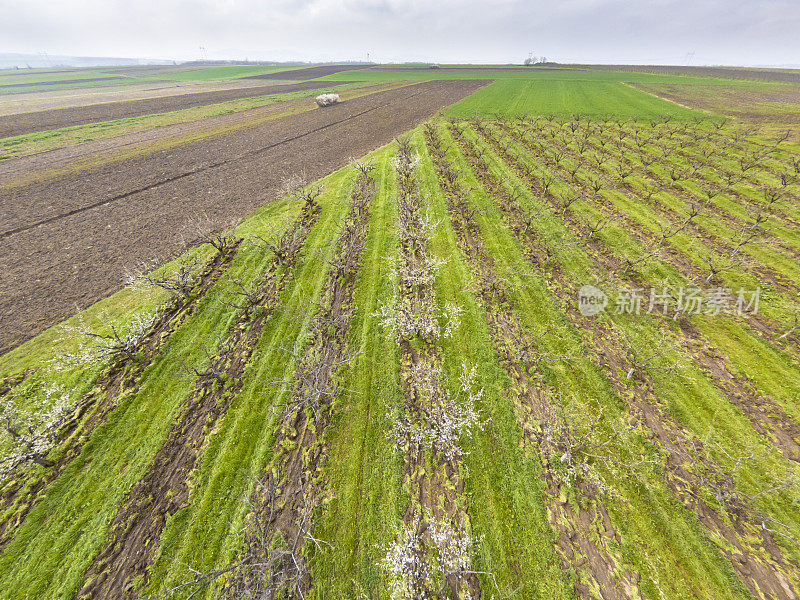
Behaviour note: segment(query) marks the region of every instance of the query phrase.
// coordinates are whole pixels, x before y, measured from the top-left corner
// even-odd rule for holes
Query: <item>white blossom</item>
[[[428,516],[423,519],[417,512],[410,523],[403,525],[395,539],[389,546],[380,564],[390,575],[389,587],[392,600],[427,600],[434,597],[439,597],[447,576],[460,577],[471,572],[472,553],[473,541],[462,525],[455,525],[448,520],[435,518]]]
[[[134,359],[142,343],[158,318],[158,312],[135,315],[124,327],[113,324],[107,325],[109,333],[98,333],[81,322],[78,326],[66,326],[62,328],[69,334],[79,336],[77,350],[63,353],[58,359],[56,369],[63,370],[77,365],[98,364],[121,358]]]
[[[441,368],[427,363],[423,363],[412,368],[409,384],[412,388],[422,409],[419,415],[390,415],[392,426],[388,434],[398,450],[415,449],[419,452],[422,448],[427,447],[451,460],[464,454],[460,446],[461,435],[471,436],[474,428],[483,429],[484,425],[476,408],[476,404],[483,395],[483,389],[474,390],[475,368],[470,370],[464,363],[462,374],[459,378],[459,386],[454,396],[450,396],[442,382],[444,378]]]
[[[72,406],[69,395],[60,386],[51,385],[39,391],[33,385],[22,385],[10,393],[0,404],[0,444],[11,447],[11,451],[0,459],[0,481],[2,481],[20,464],[29,461],[45,466],[53,464],[44,457],[51,448],[55,435],[71,413]],[[30,396],[34,397],[32,409],[27,410],[19,408],[23,400],[31,401]]]

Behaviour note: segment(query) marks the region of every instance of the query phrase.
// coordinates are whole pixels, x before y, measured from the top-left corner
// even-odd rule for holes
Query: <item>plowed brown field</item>
[[[326,86],[324,82],[306,82],[293,84],[272,84],[261,86],[230,89],[115,102],[110,102],[90,105],[17,114],[0,117],[0,139],[24,134],[92,123],[173,111],[227,101],[270,94],[283,93],[312,89]],[[337,82],[330,85],[338,85],[345,82]]]
[[[182,230],[188,222],[202,214],[220,227],[238,219],[277,196],[284,178],[303,173],[312,181],[342,166],[349,158],[361,156],[404,132],[443,107],[476,90],[484,81],[438,81],[428,82],[357,98],[327,109],[302,113],[209,139],[84,170],[53,180],[3,190],[3,214],[0,238],[0,318],[4,325],[0,338],[0,354],[68,316],[77,306],[85,306],[122,287],[125,269],[144,261],[162,261],[182,248]]]

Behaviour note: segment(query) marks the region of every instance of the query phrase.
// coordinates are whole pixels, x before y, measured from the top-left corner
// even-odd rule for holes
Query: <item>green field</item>
[[[223,81],[258,75],[263,75],[288,70],[300,69],[307,65],[276,66],[254,65],[237,65],[235,66],[196,66],[154,67],[150,68],[144,67],[127,68],[123,67],[83,68],[54,73],[52,69],[8,70],[0,72],[0,86],[14,84],[12,88],[0,88],[0,93],[36,92],[111,85],[144,83],[159,81]],[[93,78],[118,78],[101,81],[89,81]],[[58,84],[59,81],[66,81],[71,83]],[[39,83],[48,83],[48,85],[35,85]]]
[[[53,90],[112,85],[144,83],[156,81],[222,81],[289,70],[301,69],[310,65],[284,65],[278,66],[239,65],[235,66],[205,66],[143,67],[126,68],[122,67],[84,68],[54,73],[52,69],[41,69],[0,71],[0,85],[27,83],[32,85],[4,89],[8,93],[37,92]],[[403,70],[390,71],[368,68],[344,71],[320,78],[321,81],[351,81],[355,80],[375,82],[388,81],[421,81],[435,79],[473,79],[477,78],[498,80],[519,79],[549,83],[559,81],[670,83],[690,83],[731,85],[747,85],[753,82],[687,75],[676,75],[630,71],[594,70],[575,68],[552,70],[518,67],[511,71],[484,72],[471,70],[469,65],[441,65],[446,69],[458,67],[458,72],[432,70],[423,65],[385,65]],[[120,79],[94,82],[87,80],[106,77],[121,77]],[[68,83],[60,85],[54,82],[77,80],[81,79],[88,81]],[[42,82],[47,82],[53,85],[36,86]],[[475,65],[485,69],[493,65]],[[510,69],[509,65],[497,65],[504,69]]]
[[[325,599],[509,598],[786,599],[800,596],[800,302],[800,155],[792,145],[756,135],[736,122],[662,100],[626,82],[719,83],[701,78],[628,73],[527,71],[491,74],[495,80],[394,141],[319,181],[274,200],[226,232],[0,357],[0,397],[5,427],[0,447],[0,599],[143,598],[306,598]],[[487,78],[488,73],[438,73],[420,67],[419,72],[348,71],[320,80],[385,82],[452,77]],[[605,311],[584,314],[578,300],[588,284],[608,297]],[[221,78],[251,75],[253,67],[219,67],[190,76]]]
[[[542,80],[533,78],[524,80],[514,79],[505,79],[492,83],[449,108],[447,113],[455,117],[492,116],[496,114],[511,115],[522,115],[531,114],[567,117],[579,115],[596,119],[623,118],[650,119],[667,115],[682,119],[691,119],[699,116],[697,112],[675,105],[665,105],[664,101],[633,88],[616,82],[599,82],[579,80]]]

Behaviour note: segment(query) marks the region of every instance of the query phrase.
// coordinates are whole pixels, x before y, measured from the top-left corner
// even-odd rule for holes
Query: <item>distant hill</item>
[[[85,57],[57,55],[14,53],[0,53],[0,68],[6,69],[11,68],[21,68],[19,69],[50,67],[81,67],[104,66],[147,65],[172,64],[172,60],[109,57]]]

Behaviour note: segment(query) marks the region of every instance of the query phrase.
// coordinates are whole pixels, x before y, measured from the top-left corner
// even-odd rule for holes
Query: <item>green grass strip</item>
[[[186,565],[204,572],[228,565],[235,557],[242,544],[240,530],[247,511],[244,499],[270,460],[279,410],[272,409],[291,392],[271,382],[293,379],[295,365],[291,355],[281,348],[301,351],[308,337],[308,327],[313,316],[308,310],[307,300],[317,301],[327,276],[327,264],[317,253],[330,257],[341,221],[347,211],[352,169],[344,168],[325,178],[325,191],[320,200],[322,210],[303,247],[303,255],[295,267],[293,276],[278,299],[276,311],[268,322],[245,370],[242,389],[219,424],[192,478],[189,505],[168,518],[162,537],[157,559],[151,571],[150,592],[159,592],[193,578]]]
[[[394,524],[401,520],[409,498],[401,489],[402,456],[394,450],[385,433],[389,430],[387,409],[402,403],[402,392],[399,386],[399,346],[386,334],[373,314],[394,292],[386,259],[397,251],[395,185],[391,160],[396,149],[392,146],[374,156],[376,191],[372,206],[368,236],[353,300],[354,313],[351,323],[351,351],[361,352],[342,374],[341,392],[334,405],[333,422],[327,435],[330,450],[324,473],[330,489],[330,500],[323,504],[315,524],[315,536],[330,543],[331,547],[315,554],[311,566],[316,598],[357,598],[364,594],[373,599],[388,598],[384,574],[378,563],[395,534]]]
[[[414,144],[424,159],[419,167],[421,192],[428,195],[432,219],[442,221],[430,245],[433,256],[449,259],[437,275],[436,290],[438,305],[450,301],[462,308],[461,325],[451,338],[442,340],[445,370],[455,382],[465,362],[478,368],[476,383],[484,388],[483,398],[476,406],[483,418],[490,419],[483,432],[476,431],[472,438],[462,441],[466,471],[466,492],[469,498],[469,514],[473,537],[480,539],[474,569],[493,573],[500,589],[515,590],[520,598],[572,598],[571,586],[561,570],[561,563],[553,548],[555,538],[547,518],[543,493],[542,468],[536,456],[526,453],[513,408],[503,392],[512,384],[492,346],[485,313],[469,289],[470,271],[458,247],[443,194],[438,186],[436,173],[419,129],[414,131]],[[496,593],[492,579],[481,575],[481,585],[486,598]]]

